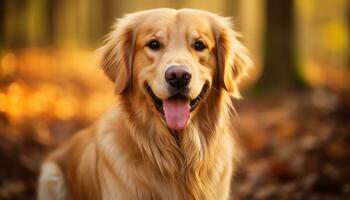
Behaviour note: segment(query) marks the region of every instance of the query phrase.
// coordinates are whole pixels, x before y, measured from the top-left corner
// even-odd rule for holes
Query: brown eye
[[[160,45],[159,41],[155,40],[151,40],[147,45],[149,49],[150,48],[152,50],[156,51],[160,49]]]
[[[198,41],[194,44],[194,49],[198,51],[201,51],[205,49],[206,48],[208,48],[202,43],[204,42]]]

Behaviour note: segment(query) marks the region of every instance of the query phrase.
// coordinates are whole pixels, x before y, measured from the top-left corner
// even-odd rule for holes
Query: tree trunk
[[[301,82],[297,73],[296,48],[296,44],[294,24],[294,0],[288,0],[282,1],[280,0],[266,0],[266,22],[265,45],[264,71],[259,83],[257,85],[258,89],[265,90],[277,90],[295,88],[300,88]]]
[[[0,47],[3,47],[5,44],[5,28],[6,30],[5,23],[5,12],[6,4],[6,0],[0,0],[0,27],[3,27],[0,30]]]

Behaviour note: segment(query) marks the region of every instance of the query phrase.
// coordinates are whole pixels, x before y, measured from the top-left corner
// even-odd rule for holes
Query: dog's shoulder
[[[83,179],[91,179],[93,180],[97,177],[91,172],[95,172],[94,166],[95,168],[96,158],[97,146],[106,145],[105,140],[110,142],[111,138],[106,137],[114,134],[107,134],[110,133],[114,133],[121,129],[125,121],[123,120],[124,116],[119,108],[113,108],[104,114],[99,120],[89,127],[75,133],[68,141],[47,156],[41,167],[39,180],[38,199],[41,200],[51,199],[56,200],[64,200],[69,199],[69,192],[72,190],[76,190],[77,180],[79,176],[84,185],[87,181],[83,181]],[[90,188],[96,186],[86,186]],[[81,176],[82,172],[86,175]]]
[[[51,153],[50,153],[41,166],[41,168],[39,180],[38,199],[41,200],[51,199],[56,200],[63,200],[70,199],[69,196],[70,186],[69,182],[68,177],[76,175],[79,166],[81,161],[82,157],[89,147],[93,145],[90,138],[92,138],[95,133],[95,126],[90,127],[76,133],[65,143],[57,149]]]

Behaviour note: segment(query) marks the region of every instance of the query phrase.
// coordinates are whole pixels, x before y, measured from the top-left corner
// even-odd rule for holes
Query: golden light
[[[71,118],[76,114],[78,105],[76,100],[72,97],[63,97],[59,99],[54,103],[54,112],[55,116],[59,119],[64,120]]]
[[[48,110],[49,102],[49,98],[43,93],[39,91],[40,92],[35,92],[31,95],[28,98],[26,102],[27,114],[28,115],[31,117],[33,117],[37,116],[47,110]]]
[[[24,96],[22,87],[17,83],[11,83],[7,90],[8,102],[7,111],[10,116],[11,117],[16,120],[17,119],[22,115],[23,111],[23,102],[24,102],[23,98]]]
[[[3,93],[0,93],[0,112],[6,112],[7,110],[8,104],[7,95]]]
[[[3,75],[9,75],[14,73],[16,69],[16,65],[17,61],[16,56],[12,53],[6,53],[1,60],[0,74]]]
[[[336,91],[342,90],[344,91],[348,91],[349,89],[350,81],[349,76],[350,78],[350,71],[349,71],[345,68],[326,66],[328,65],[323,65],[311,61],[307,61],[305,65],[305,66],[299,68],[304,79],[313,87],[327,87],[332,89]]]

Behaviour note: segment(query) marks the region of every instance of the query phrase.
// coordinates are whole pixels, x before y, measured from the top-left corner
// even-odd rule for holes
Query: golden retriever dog
[[[101,55],[101,65],[107,76],[115,83],[116,105],[96,123],[90,127],[77,133],[66,143],[50,155],[43,164],[39,181],[38,199],[43,200],[88,200],[145,199],[201,199],[217,200],[230,198],[230,182],[237,160],[240,155],[239,144],[235,138],[231,126],[233,109],[231,97],[239,98],[237,83],[251,65],[251,61],[246,53],[246,49],[237,38],[237,34],[231,27],[231,22],[226,18],[204,11],[189,9],[176,10],[163,8],[139,12],[130,14],[119,20],[99,51]]]

